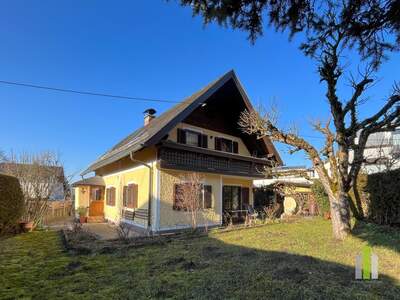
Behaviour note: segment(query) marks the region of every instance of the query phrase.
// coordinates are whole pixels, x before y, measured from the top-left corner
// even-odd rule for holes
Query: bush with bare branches
[[[48,202],[55,193],[62,191],[63,193],[68,190],[68,184],[64,174],[63,168],[57,154],[50,152],[42,152],[37,154],[25,153],[18,155],[11,153],[9,157],[3,157],[3,161],[1,164],[1,172],[15,177],[19,180],[24,197],[25,212],[23,217],[23,221],[31,223],[35,227],[40,224],[48,207]]]

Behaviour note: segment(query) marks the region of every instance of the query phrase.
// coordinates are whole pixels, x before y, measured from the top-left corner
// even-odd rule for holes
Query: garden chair
[[[247,205],[246,211],[247,209],[246,216],[246,225],[250,226],[255,224],[256,220],[258,216],[258,212],[250,205]]]

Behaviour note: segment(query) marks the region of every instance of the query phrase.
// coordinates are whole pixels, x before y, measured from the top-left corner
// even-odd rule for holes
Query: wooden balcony
[[[264,159],[250,157],[229,153],[207,149],[189,146],[167,141],[160,145],[158,155],[161,168],[170,169],[175,169],[188,171],[205,172],[221,174],[261,178],[264,177],[263,170],[270,163]]]

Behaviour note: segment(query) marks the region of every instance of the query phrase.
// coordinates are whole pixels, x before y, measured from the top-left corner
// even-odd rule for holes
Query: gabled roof
[[[81,185],[98,186],[105,186],[105,182],[103,178],[100,176],[92,176],[94,177],[87,178],[77,181],[72,184],[72,187],[83,186]]]
[[[59,166],[45,166],[33,164],[20,163],[10,162],[3,162],[1,163],[0,164],[0,173],[2,173],[12,175],[16,173],[21,172],[21,170],[27,172],[32,169],[39,167],[44,170],[51,170],[52,174],[56,174],[60,182],[63,182],[64,178],[64,171],[63,167]]]
[[[179,123],[181,122],[218,90],[226,83],[230,80],[233,79],[243,99],[248,110],[253,109],[248,97],[233,70],[231,70],[222,76],[180,103],[179,103],[161,115],[152,120],[149,124],[138,129],[121,141],[100,157],[85,170],[81,175],[84,175],[97,169],[120,159],[126,156],[131,152],[135,152],[145,148],[156,144]],[[268,138],[262,139],[270,153],[273,153],[278,162],[282,165],[282,161],[274,146]]]

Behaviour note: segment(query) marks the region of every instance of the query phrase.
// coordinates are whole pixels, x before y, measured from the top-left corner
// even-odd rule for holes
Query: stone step
[[[88,216],[87,218],[87,222],[90,223],[104,223],[105,221],[104,216]]]

